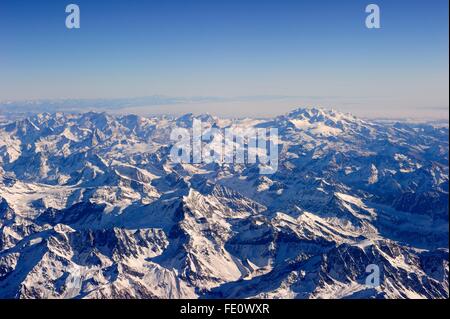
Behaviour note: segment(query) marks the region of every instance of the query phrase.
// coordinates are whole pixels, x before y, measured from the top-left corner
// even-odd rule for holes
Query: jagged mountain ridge
[[[40,114],[0,126],[0,297],[7,298],[442,298],[448,298],[448,129],[424,125],[375,123],[331,110],[315,109],[299,109],[273,119],[220,119],[207,115],[195,116],[190,114],[177,118],[166,117],[112,116],[105,113],[65,114]],[[206,127],[224,128],[229,127],[276,127],[279,132],[279,168],[274,175],[260,175],[256,165],[178,164],[170,161],[170,133],[176,127],[190,127],[194,118],[202,120]],[[381,286],[374,288],[365,287],[366,267],[372,263],[381,268]]]

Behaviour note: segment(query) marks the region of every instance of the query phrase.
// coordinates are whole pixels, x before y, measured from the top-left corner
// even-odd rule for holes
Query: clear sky
[[[358,114],[395,116],[414,115],[436,117],[447,116],[449,102],[448,21],[448,0],[173,0],[0,0],[0,100],[56,98],[110,98],[158,95],[226,97],[267,96],[268,101],[236,101],[227,110],[238,113],[265,113],[311,103],[353,111]],[[370,30],[365,27],[365,5],[376,2],[381,8],[381,30]],[[65,7],[70,3],[79,4],[81,11],[81,30],[68,30],[65,26]],[[213,104],[193,107],[224,109],[226,105]]]

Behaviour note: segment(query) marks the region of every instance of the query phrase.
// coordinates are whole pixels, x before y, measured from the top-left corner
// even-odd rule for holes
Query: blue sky
[[[14,99],[69,98],[109,98],[147,96],[151,95],[235,97],[244,96],[282,96],[279,102],[261,100],[230,106],[230,112],[263,112],[314,103],[364,113],[391,116],[432,114],[437,118],[448,111],[448,0],[391,0],[387,1],[335,0],[107,0],[0,0],[0,100]],[[65,29],[65,6],[70,3],[79,4],[81,11],[81,30]],[[380,6],[382,29],[370,30],[365,27],[365,5],[375,3]],[[203,108],[226,107],[218,105],[204,105]]]

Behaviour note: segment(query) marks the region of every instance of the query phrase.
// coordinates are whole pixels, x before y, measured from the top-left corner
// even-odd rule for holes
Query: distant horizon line
[[[145,118],[167,116],[175,118],[180,118],[188,115],[192,115],[196,117],[204,115],[210,115],[218,118],[219,119],[233,119],[240,120],[248,118],[256,119],[269,119],[283,116],[287,116],[299,110],[303,110],[307,109],[312,110],[316,109],[321,111],[330,112],[337,112],[346,115],[353,116],[362,120],[368,120],[374,122],[382,122],[393,123],[397,122],[401,123],[422,124],[434,124],[450,126],[449,119],[427,119],[419,120],[414,118],[402,117],[398,118],[390,117],[377,117],[373,118],[361,116],[356,116],[350,112],[341,111],[333,107],[301,106],[294,106],[289,112],[281,112],[276,115],[267,117],[267,116],[262,117],[256,116],[220,116],[207,112],[198,112],[196,113],[188,111],[184,113],[159,113],[143,115],[132,113],[115,113],[110,110],[96,110],[92,109],[80,110],[67,110],[45,111],[38,112],[34,111],[8,111],[6,115],[16,115],[23,114],[25,119],[30,115],[34,115],[45,114],[54,115],[59,113],[63,114],[80,115],[91,113],[100,114],[104,114],[115,117],[118,116],[136,116]],[[2,116],[2,110],[0,107],[0,120]]]
[[[394,107],[388,97],[376,96],[354,96],[350,97],[342,96],[292,95],[271,94],[261,95],[233,96],[173,96],[158,94],[144,96],[115,98],[57,98],[35,99],[9,100],[0,101],[0,113],[54,113],[58,112],[75,113],[83,113],[89,111],[106,111],[112,114],[134,114],[145,116],[163,114],[176,116],[189,113],[198,114],[208,113],[224,118],[269,118],[289,112],[300,107],[307,108],[315,107],[325,109],[334,109],[344,113],[349,113],[364,119],[389,121],[440,122],[449,122],[449,106],[424,106]]]

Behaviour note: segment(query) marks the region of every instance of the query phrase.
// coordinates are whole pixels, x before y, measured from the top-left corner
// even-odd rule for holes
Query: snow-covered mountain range
[[[303,108],[272,119],[221,119],[208,115],[195,116],[190,114],[177,118],[166,116],[146,118],[133,115],[113,116],[104,113],[66,114],[41,114],[0,124],[0,298],[448,298],[449,174],[449,129],[423,124],[388,123],[370,122],[331,110]],[[277,128],[279,133],[279,167],[274,175],[260,175],[256,165],[180,164],[170,160],[170,132],[177,127],[189,127],[195,117],[207,126],[221,128],[234,127]],[[380,271],[380,286],[366,286],[368,265],[376,265]]]

